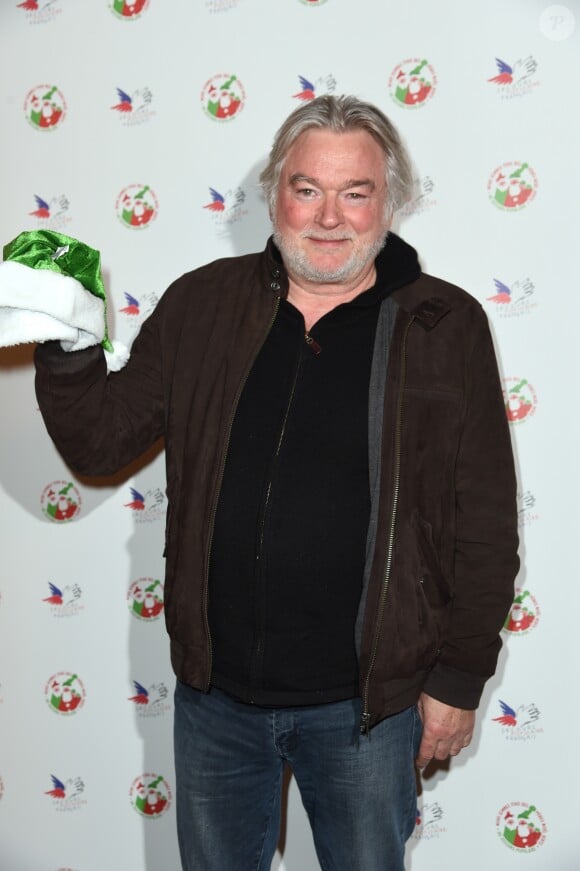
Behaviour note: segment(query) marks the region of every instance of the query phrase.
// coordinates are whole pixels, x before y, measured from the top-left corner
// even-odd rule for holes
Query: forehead
[[[359,130],[340,133],[328,130],[310,129],[301,134],[289,149],[284,165],[282,173],[287,182],[295,174],[323,181],[338,180],[342,177],[349,179],[369,178],[379,185],[385,178],[385,156],[378,142],[366,130]]]

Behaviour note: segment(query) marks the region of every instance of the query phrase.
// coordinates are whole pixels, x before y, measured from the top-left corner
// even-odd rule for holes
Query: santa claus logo
[[[84,704],[86,693],[83,685],[78,675],[66,672],[60,672],[49,678],[45,687],[45,697],[49,706],[53,712],[64,715],[70,715],[76,713]]]
[[[537,626],[540,616],[540,608],[535,598],[528,590],[521,588],[516,588],[515,593],[515,597],[503,627],[505,631],[515,635],[524,635],[530,632]]]
[[[426,59],[412,58],[402,62],[393,69],[388,81],[388,90],[394,102],[402,108],[411,109],[423,106],[434,94],[437,83],[437,77],[433,68]]]
[[[149,0],[112,0],[110,7],[111,11],[118,17],[123,20],[127,20],[139,18],[146,10],[149,4]]]
[[[66,102],[63,95],[55,85],[39,85],[28,92],[25,100],[24,107],[26,118],[34,129],[46,132],[60,127],[66,115]]]
[[[127,603],[132,616],[143,621],[152,622],[158,619],[162,613],[164,608],[163,595],[164,590],[162,584],[158,579],[148,578],[140,578],[132,583],[129,588],[127,595]]]
[[[518,211],[529,203],[535,196],[538,186],[537,174],[529,164],[516,161],[504,163],[493,171],[488,182],[488,193],[491,201],[499,208],[506,211]]]
[[[219,121],[229,121],[236,117],[241,111],[245,102],[245,92],[242,84],[235,74],[217,74],[208,80],[203,87],[200,97],[203,109],[210,118]]]
[[[503,393],[507,419],[510,424],[518,424],[530,418],[535,412],[537,405],[537,399],[535,391],[532,385],[525,379],[517,377],[509,377],[503,379]]]
[[[138,813],[147,818],[159,818],[167,812],[171,803],[171,792],[168,783],[161,775],[147,773],[135,778],[131,786],[129,795],[132,806]]]
[[[82,500],[79,492],[76,486],[72,482],[62,481],[55,481],[45,487],[41,495],[41,509],[46,518],[55,522],[67,522],[78,518],[81,508]]]
[[[497,832],[500,838],[510,849],[520,852],[532,852],[542,845],[546,839],[547,827],[541,814],[535,805],[531,805],[524,802],[512,802],[502,807],[497,816],[496,821]]]
[[[148,185],[134,184],[125,188],[119,193],[116,203],[116,212],[119,219],[124,226],[131,229],[141,229],[148,226],[157,216],[158,204],[154,191]]]

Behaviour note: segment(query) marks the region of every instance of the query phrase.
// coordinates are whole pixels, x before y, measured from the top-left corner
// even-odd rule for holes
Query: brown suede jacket
[[[510,438],[494,352],[485,314],[478,302],[457,287],[423,274],[391,295],[398,307],[388,355],[384,400],[377,527],[360,621],[359,666],[364,730],[416,701],[421,690],[448,704],[466,709],[477,707],[485,680],[493,674],[501,643],[499,634],[513,598],[513,582],[518,569],[516,489]],[[263,253],[220,260],[181,277],[168,289],[138,335],[127,368],[108,376],[101,348],[66,354],[54,343],[37,347],[37,396],[49,433],[67,463],[78,474],[111,475],[136,458],[161,436],[165,438],[168,499],[165,604],[173,668],[181,681],[205,691],[210,686],[212,654],[207,617],[207,589],[212,530],[232,421],[245,379],[275,317],[289,283],[277,251],[271,240]]]

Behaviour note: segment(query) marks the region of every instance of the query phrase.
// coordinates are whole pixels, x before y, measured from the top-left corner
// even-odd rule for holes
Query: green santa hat
[[[7,347],[25,343],[59,340],[64,351],[82,350],[100,343],[103,347],[109,371],[119,371],[128,360],[129,353],[123,345],[110,342],[107,330],[106,315],[106,295],[101,273],[99,252],[71,237],[49,230],[23,232],[3,249],[4,262],[0,264],[0,347]]]

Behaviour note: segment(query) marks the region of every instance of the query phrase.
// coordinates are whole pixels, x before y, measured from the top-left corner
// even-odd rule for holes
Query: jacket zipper
[[[360,724],[360,731],[362,735],[368,735],[370,727],[371,715],[368,708],[370,679],[374,668],[382,627],[384,613],[391,572],[400,481],[401,445],[403,409],[403,394],[406,378],[406,359],[407,339],[410,328],[416,317],[412,315],[405,328],[402,341],[401,354],[401,370],[395,422],[395,448],[393,478],[393,493],[389,528],[387,552],[383,577],[383,582],[374,627],[373,639],[369,664],[363,685],[362,699],[363,705]]]
[[[217,507],[225,466],[234,419],[242,392],[252,367],[272,328],[279,310],[281,297],[278,295],[272,317],[262,340],[256,350],[246,370],[236,393],[226,432],[226,438],[210,518],[207,559],[206,560],[202,602],[202,607],[204,623],[208,640],[208,670],[205,691],[209,690],[212,666],[212,644],[208,616],[208,589],[211,552]]]
[[[270,475],[267,486],[261,518],[258,545],[256,557],[257,567],[261,577],[262,568],[261,564],[266,520],[272,489],[273,472],[278,460],[284,438],[290,410],[292,406],[303,358],[301,349],[298,358],[294,376],[290,391],[280,432],[272,462],[270,466]],[[256,619],[257,627],[253,658],[253,666],[251,672],[251,679],[254,686],[257,680],[258,667],[263,648],[264,636],[258,617],[258,606],[256,602]],[[252,704],[253,699],[249,699]]]

